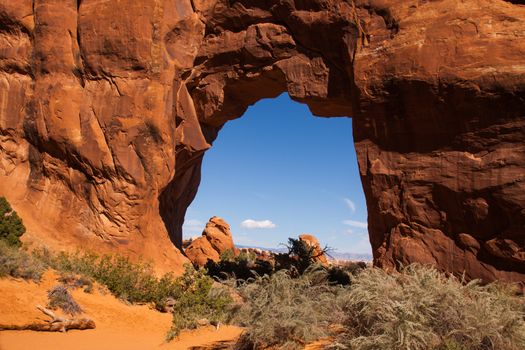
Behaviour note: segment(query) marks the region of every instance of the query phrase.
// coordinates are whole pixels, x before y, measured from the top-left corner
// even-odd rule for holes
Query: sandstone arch
[[[185,209],[195,194],[200,174],[200,160],[224,123],[242,115],[246,107],[259,99],[287,91],[293,99],[308,104],[314,114],[322,116],[351,116],[365,194],[369,211],[369,226],[376,265],[388,267],[415,261],[435,264],[450,272],[467,272],[468,277],[523,281],[525,274],[525,83],[525,7],[510,2],[482,0],[457,1],[375,0],[338,1],[322,0],[192,0],[182,1],[124,0],[116,1],[26,0],[16,2],[0,0],[2,56],[0,60],[0,193],[6,194],[30,226],[28,238],[68,246],[90,245],[94,248],[138,252],[166,266],[180,264],[182,256],[170,246],[167,233],[177,244]]]

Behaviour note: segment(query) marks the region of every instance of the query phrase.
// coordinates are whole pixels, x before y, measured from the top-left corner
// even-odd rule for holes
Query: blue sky
[[[313,233],[322,243],[340,252],[359,253],[371,253],[367,230],[367,213],[365,200],[359,177],[351,127],[351,118],[325,118],[313,117],[307,107],[291,100],[286,93],[277,98],[263,100],[248,109],[242,118],[228,122],[221,131],[212,148],[205,154],[202,172],[202,181],[195,199],[187,211],[183,228],[185,239],[200,235],[208,219],[215,215],[222,217],[230,224],[235,244],[274,248],[287,241],[287,237],[296,237],[302,233]]]

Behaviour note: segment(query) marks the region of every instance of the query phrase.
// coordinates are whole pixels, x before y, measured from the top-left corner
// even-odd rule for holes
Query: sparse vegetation
[[[311,266],[300,278],[293,278],[290,273],[284,270],[279,271],[272,275],[259,277],[252,282],[242,284],[239,289],[241,295],[245,301],[233,315],[233,322],[247,328],[238,344],[240,349],[260,349],[271,346],[277,346],[281,349],[299,349],[307,343],[325,336],[329,333],[329,326],[343,317],[336,299],[346,290],[342,287],[329,285],[326,271],[318,266]]]
[[[20,236],[27,230],[23,224],[22,219],[18,215],[11,207],[5,197],[0,197],[0,240],[5,242],[9,245],[18,247],[21,245]]]
[[[65,285],[72,288],[83,288],[84,292],[89,293],[93,292],[93,282],[91,278],[69,272],[62,272],[58,280]]]
[[[288,271],[296,278],[316,263],[316,258],[321,254],[326,254],[329,249],[325,248],[318,252],[302,240],[289,238],[287,253],[274,254],[271,258],[264,260],[257,258],[256,254],[248,252],[242,252],[236,257],[231,250],[227,250],[221,255],[220,259],[217,263],[209,259],[205,267],[207,273],[212,277],[216,279],[223,279],[232,278],[245,281],[266,275],[270,276],[279,271]],[[356,273],[362,269],[366,268],[366,264],[362,262],[349,262],[336,266],[317,266],[326,270],[328,281],[333,284],[348,285],[351,280],[351,275]]]
[[[11,277],[28,279],[30,280],[39,281],[46,267],[42,262],[31,255],[15,246],[10,245],[4,241],[0,239],[0,277],[11,276]]]
[[[507,288],[497,284],[482,286],[476,281],[464,283],[452,277],[447,277],[433,268],[416,265],[412,265],[403,269],[401,273],[388,273],[379,269],[365,269],[353,279],[352,286],[344,296],[344,309],[347,316],[345,324],[346,333],[340,342],[348,348],[357,350],[374,349],[397,350],[406,349],[436,350],[455,349],[484,350],[516,350],[525,348],[525,326],[523,310],[523,300],[515,297]]]
[[[291,248],[287,260],[273,262],[258,260],[255,255],[244,253],[236,257],[230,253],[223,254],[221,262],[207,265],[209,271],[188,266],[180,278],[168,273],[158,279],[149,264],[132,262],[127,258],[109,255],[54,253],[40,249],[31,254],[0,239],[0,276],[10,276],[39,280],[46,267],[59,271],[62,284],[49,291],[50,307],[59,307],[71,315],[81,311],[68,292],[68,288],[79,287],[92,289],[95,281],[104,286],[115,296],[132,303],[152,303],[161,311],[168,299],[173,316],[173,325],[167,337],[171,339],[179,334],[182,329],[194,328],[201,324],[233,323],[247,328],[238,344],[238,349],[260,349],[270,346],[276,349],[298,349],[307,343],[328,335],[334,338],[333,349],[370,350],[517,350],[525,348],[524,298],[515,296],[509,288],[499,284],[481,285],[476,281],[468,283],[445,275],[430,267],[411,265],[398,272],[387,272],[358,263],[327,267],[313,262],[308,255],[302,256]],[[229,276],[222,284],[214,281],[209,275],[221,278]],[[233,294],[238,294],[240,301],[233,303]]]
[[[68,314],[73,316],[79,314],[83,312],[81,308],[77,302],[73,298],[69,292],[66,286],[62,285],[57,285],[48,291],[48,301],[49,299],[48,307],[54,310],[60,308],[64,312]]]
[[[289,270],[293,267],[301,274],[313,264],[314,264],[319,257],[327,254],[330,249],[326,247],[317,251],[315,247],[309,245],[304,241],[300,239],[288,238],[288,243],[285,245],[289,252],[282,254],[276,254],[276,264],[278,270],[285,269]]]
[[[168,339],[171,339],[179,334],[182,329],[197,327],[199,320],[206,319],[213,323],[223,321],[227,314],[228,306],[231,302],[231,298],[225,290],[214,285],[213,279],[206,275],[204,270],[198,271],[188,265],[182,276],[175,277],[170,273],[164,275],[160,278],[156,277],[150,265],[142,263],[135,263],[124,257],[106,255],[100,256],[93,254],[76,254],[60,253],[55,255],[46,250],[35,251],[36,256],[50,267],[62,273],[61,280],[74,286],[85,286],[90,287],[91,280],[96,281],[107,288],[114,295],[131,303],[153,303],[158,310],[164,310],[164,303],[169,299],[175,301],[173,308],[173,325],[168,335]]]
[[[259,260],[252,254],[242,252],[236,257],[232,254],[222,254],[219,262],[215,262],[209,259],[205,266],[205,270],[208,275],[216,279],[222,279],[231,278],[243,280],[247,280],[259,276],[266,275],[270,275],[274,273],[275,269],[274,265],[267,261]]]
[[[516,350],[525,348],[525,327],[523,297],[517,297],[507,288],[498,284],[483,286],[476,282],[465,283],[453,277],[447,277],[433,268],[412,264],[398,273],[388,273],[379,269],[371,268],[360,270],[352,279],[351,285],[346,287],[330,285],[326,270],[311,266],[300,278],[293,278],[283,270],[271,276],[260,277],[253,282],[242,285],[240,290],[245,302],[234,315],[235,322],[246,327],[247,331],[239,342],[239,349],[261,349],[269,345],[279,349],[298,349],[306,343],[330,334],[330,324],[339,330],[336,341],[332,349],[370,350],[374,349],[389,350]]]
[[[218,324],[226,319],[230,304],[232,303],[232,299],[227,290],[219,285],[214,285],[214,282],[203,270],[197,271],[188,265],[184,274],[176,280],[180,289],[180,293],[175,299],[173,315],[173,323],[166,339],[170,340],[179,335],[180,331],[184,329],[194,329],[199,325],[199,321],[204,320],[212,324]]]
[[[164,301],[168,298],[176,298],[180,292],[180,287],[175,277],[170,273],[164,275],[160,278],[156,277],[152,268],[149,264],[132,262],[127,257],[107,255],[100,256],[90,253],[84,253],[70,254],[62,252],[55,255],[46,250],[39,250],[34,253],[40,260],[44,261],[46,265],[64,274],[77,274],[96,281],[107,288],[115,296],[131,303],[154,303],[158,309],[162,311]]]

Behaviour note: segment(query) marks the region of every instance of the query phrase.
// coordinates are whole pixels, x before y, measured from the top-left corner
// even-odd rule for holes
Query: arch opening
[[[314,234],[322,243],[334,249],[333,257],[371,260],[371,250],[367,228],[367,210],[353,143],[351,118],[315,118],[305,105],[292,101],[286,92],[276,98],[261,100],[247,110],[241,118],[225,124],[211,149],[207,151],[202,164],[202,178],[198,194],[186,212],[182,235],[185,239],[200,235],[208,219],[216,214],[230,223],[234,240],[237,245],[275,249],[288,238],[304,233]]]

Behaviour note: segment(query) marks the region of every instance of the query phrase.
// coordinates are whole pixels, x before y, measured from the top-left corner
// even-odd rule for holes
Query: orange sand
[[[156,311],[147,306],[128,305],[117,299],[108,293],[101,293],[96,286],[93,293],[89,294],[79,289],[73,291],[73,297],[85,311],[85,317],[91,317],[96,323],[96,330],[73,330],[66,333],[56,333],[25,331],[0,331],[0,350],[53,350],[58,349],[85,350],[147,350],[151,349],[178,350],[190,349],[194,347],[208,347],[216,343],[233,341],[241,334],[242,329],[231,326],[221,326],[218,331],[213,327],[205,327],[189,332],[183,332],[179,338],[169,343],[163,341],[171,324],[171,316]],[[37,304],[45,306],[47,302],[47,291],[58,283],[54,272],[46,272],[40,284],[14,279],[0,279],[0,324],[24,324],[47,320],[46,316],[36,309]]]

